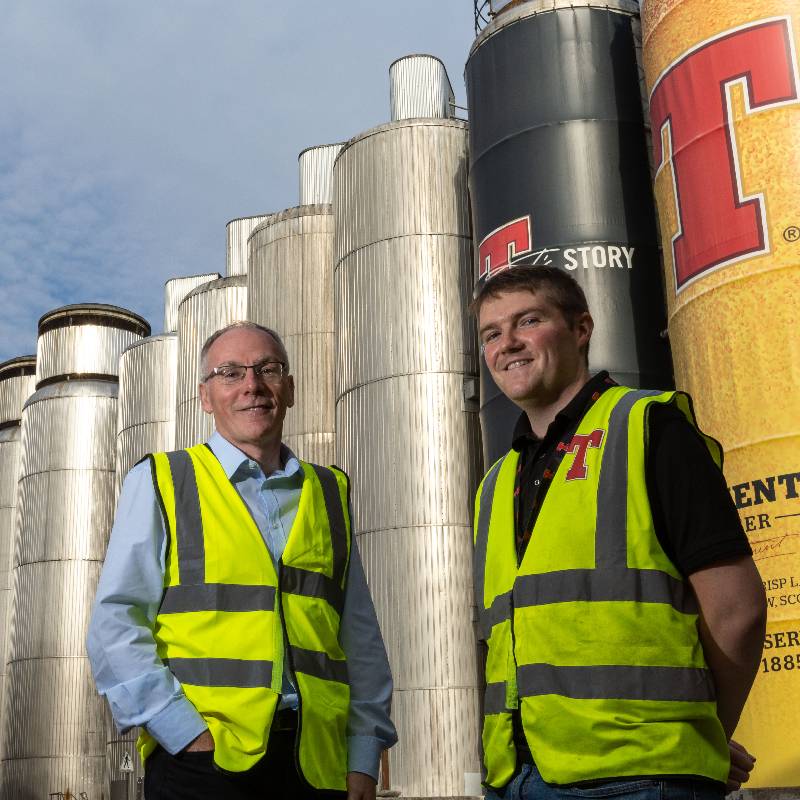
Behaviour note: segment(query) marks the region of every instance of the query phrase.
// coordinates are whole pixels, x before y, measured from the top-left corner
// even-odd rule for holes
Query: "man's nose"
[[[265,384],[265,382],[258,376],[253,368],[249,368],[245,370],[245,375],[242,381],[243,387],[251,391],[257,389],[262,390]]]
[[[523,345],[517,334],[516,328],[513,327],[501,332],[498,348],[498,352],[514,352],[520,349]]]

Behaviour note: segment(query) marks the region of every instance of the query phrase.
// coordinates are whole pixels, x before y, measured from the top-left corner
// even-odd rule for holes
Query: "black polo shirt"
[[[724,559],[751,554],[751,549],[721,472],[711,457],[703,440],[678,409],[671,406],[652,405],[649,416],[649,447],[645,464],[646,483],[657,537],[666,554],[684,576]],[[558,451],[559,442],[569,443],[585,413],[607,388],[616,384],[605,371],[590,379],[572,400],[555,417],[542,440],[531,431],[527,415],[522,414],[514,431],[513,446],[520,454],[515,491],[515,516],[518,559],[522,557],[551,480],[565,451]]]
[[[656,535],[664,551],[684,577],[702,568],[726,559],[753,554],[729,493],[722,473],[712,459],[702,438],[679,410],[670,406],[654,404],[649,412],[649,446],[645,462],[645,476]],[[616,384],[605,371],[590,379],[571,401],[558,413],[541,440],[533,433],[526,413],[521,415],[514,432],[513,448],[520,453],[515,489],[515,531],[518,559],[522,559],[551,480],[565,451],[558,448],[559,443],[569,443],[586,411],[610,387]],[[515,740],[520,761],[531,761],[518,710],[513,715]]]

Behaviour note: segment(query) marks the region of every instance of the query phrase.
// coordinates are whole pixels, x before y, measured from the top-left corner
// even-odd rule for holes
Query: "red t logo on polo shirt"
[[[603,429],[597,429],[588,434],[575,434],[569,444],[559,443],[557,450],[575,453],[575,457],[572,464],[566,474],[565,480],[585,479],[588,473],[588,469],[586,463],[586,455],[588,447],[599,448],[602,444],[605,432]]]

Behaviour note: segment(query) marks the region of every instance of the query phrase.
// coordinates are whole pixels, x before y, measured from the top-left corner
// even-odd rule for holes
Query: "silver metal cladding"
[[[66,377],[79,377],[88,378],[103,377],[113,379],[117,377],[119,356],[124,349],[135,341],[150,334],[150,326],[143,318],[131,311],[114,306],[101,304],[80,304],[61,307],[48,312],[40,318],[36,366],[36,383],[37,389]]]
[[[449,118],[455,116],[455,96],[445,66],[441,60],[433,56],[422,54],[416,54],[403,57],[393,62],[389,68],[390,84],[390,119],[396,121],[413,118]]]
[[[392,668],[395,689],[393,712],[401,740],[390,753],[392,785],[406,797],[464,797],[466,777],[479,773],[479,696],[475,639],[471,617],[471,506],[481,470],[477,413],[464,405],[464,382],[477,374],[477,339],[466,309],[471,296],[472,255],[466,185],[467,125],[455,120],[415,120],[379,126],[350,141],[339,155],[334,172],[335,245],[334,302],[337,335],[336,382],[336,459],[354,480],[353,509],[359,543]]]
[[[0,429],[0,751],[2,751],[2,701],[6,680],[6,652],[9,635],[11,588],[11,560],[15,527],[16,498],[19,467],[19,448],[20,432],[19,425],[14,424]]]
[[[16,521],[17,488],[20,463],[20,421],[24,404],[35,388],[35,356],[23,356],[14,358],[0,364],[0,753],[2,749],[2,702],[6,680],[6,653],[9,636],[11,589],[11,562]]]
[[[294,407],[288,410],[284,425],[284,441],[300,458],[320,464],[335,464],[334,449],[335,402],[333,380],[334,345],[333,270],[334,219],[331,205],[310,205],[287,210],[278,214],[268,223],[257,228],[250,237],[250,270],[248,274],[248,319],[278,331],[286,345],[297,391]]]
[[[2,723],[3,770],[0,797],[45,797],[58,790],[98,797],[103,789],[105,746],[102,699],[95,691],[85,650],[86,630],[114,511],[114,441],[117,412],[117,383],[105,380],[71,380],[42,387],[27,401],[22,413],[17,532],[13,560],[13,594],[6,688],[6,714]]]
[[[222,277],[219,272],[174,278],[166,281],[164,290],[165,302],[164,333],[173,333],[177,331],[178,323],[178,309],[185,296],[199,286]]]
[[[299,205],[330,204],[332,200],[333,164],[345,143],[336,143],[311,147],[304,150],[298,155],[299,167]]]
[[[35,391],[35,384],[36,358],[32,355],[13,358],[0,364],[0,427],[10,423],[18,423],[21,418],[22,410],[24,403]]]
[[[226,250],[226,275],[230,277],[238,275],[246,275],[248,268],[247,258],[248,256],[247,241],[254,228],[266,221],[272,216],[270,213],[234,219],[227,223],[226,228],[227,245]]]
[[[205,441],[213,431],[213,418],[203,412],[199,402],[200,351],[207,338],[217,330],[234,322],[247,320],[247,275],[239,275],[206,283],[189,293],[179,307],[178,320],[178,376],[176,396],[176,423],[175,448],[186,448]]]
[[[129,469],[147,453],[174,449],[177,372],[178,336],[173,333],[149,337],[138,342],[125,350],[121,356],[116,447],[116,495]]]

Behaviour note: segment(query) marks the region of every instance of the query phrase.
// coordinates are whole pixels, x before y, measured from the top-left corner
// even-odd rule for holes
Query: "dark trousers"
[[[295,731],[278,731],[272,730],[267,751],[263,759],[247,772],[234,774],[222,772],[213,765],[213,752],[186,752],[173,756],[159,747],[146,759],[144,784],[145,800],[263,800],[342,800],[347,794],[343,792],[321,792],[309,787],[297,773],[294,755]]]

